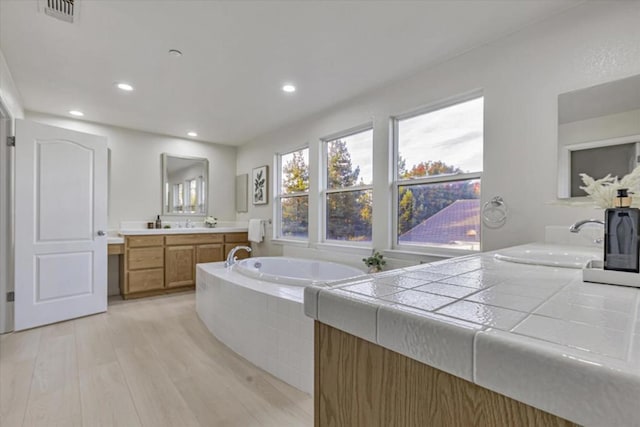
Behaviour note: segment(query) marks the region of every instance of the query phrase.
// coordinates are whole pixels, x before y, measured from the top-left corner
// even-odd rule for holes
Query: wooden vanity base
[[[571,422],[494,392],[339,330],[315,321],[315,427],[378,427],[471,426],[577,426]]]

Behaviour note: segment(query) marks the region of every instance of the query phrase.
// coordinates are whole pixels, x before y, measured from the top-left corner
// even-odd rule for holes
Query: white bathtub
[[[313,271],[331,270],[324,278],[330,280],[339,269],[344,273],[343,279],[364,273],[359,270],[334,263],[323,263],[315,261],[268,257],[264,258],[250,258],[240,262],[238,267],[227,269],[223,263],[198,264],[196,275],[196,309],[200,318],[214,336],[234,351],[252,363],[293,386],[309,394],[313,393],[313,321],[304,315],[303,304],[304,286],[321,281],[315,273],[305,272],[305,266]],[[263,266],[255,268],[255,262],[259,262]],[[302,273],[294,277],[293,272]],[[284,267],[284,271],[275,268]]]
[[[364,274],[361,270],[341,264],[329,262],[313,260],[282,257],[257,257],[255,258],[249,258],[236,263],[233,268],[243,275],[270,282],[299,286],[306,286],[311,284],[322,283],[358,276]]]

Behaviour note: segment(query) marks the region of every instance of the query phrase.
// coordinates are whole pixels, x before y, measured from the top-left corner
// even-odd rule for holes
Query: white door
[[[106,235],[107,215],[107,145],[106,138],[16,119],[15,183],[15,330],[21,330],[105,311],[107,307],[107,239]]]

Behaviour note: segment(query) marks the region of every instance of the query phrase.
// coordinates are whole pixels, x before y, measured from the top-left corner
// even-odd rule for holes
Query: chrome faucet
[[[192,228],[192,224],[190,219],[187,219],[185,223],[185,228]]]
[[[573,233],[578,233],[585,224],[593,223],[595,224],[599,224],[603,226],[605,225],[604,221],[600,220],[593,219],[590,219],[586,220],[582,220],[575,223],[570,226],[569,230]]]
[[[251,247],[245,246],[236,246],[230,251],[228,255],[225,263],[225,267],[230,267],[234,265],[237,260],[237,258],[235,255],[238,250],[244,250],[250,253],[252,251]]]
[[[584,220],[578,221],[570,226],[569,230],[573,233],[579,233],[582,228],[585,224],[599,224],[603,226],[605,225],[605,222],[601,220],[591,219],[587,219],[589,220]],[[597,238],[593,240],[594,245],[595,244],[599,244],[598,245],[603,243],[603,238]]]

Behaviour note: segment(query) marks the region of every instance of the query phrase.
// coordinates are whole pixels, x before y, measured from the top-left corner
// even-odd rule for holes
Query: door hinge
[[[15,145],[16,141],[15,136],[8,136],[7,139],[7,146],[11,147],[15,147]]]
[[[7,292],[6,297],[7,302],[14,302],[15,300],[15,292],[13,291],[9,291],[11,292]]]

